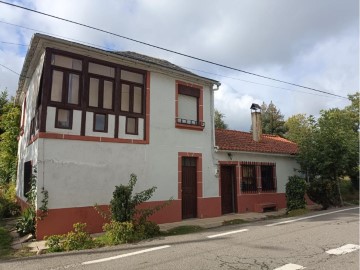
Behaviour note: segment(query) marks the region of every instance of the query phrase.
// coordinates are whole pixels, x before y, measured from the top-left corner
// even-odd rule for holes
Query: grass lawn
[[[200,226],[196,226],[189,225],[185,226],[180,226],[170,229],[166,231],[160,233],[164,236],[170,236],[186,234],[198,232],[203,230],[205,229]]]
[[[11,247],[12,239],[12,238],[9,233],[5,226],[5,223],[2,221],[0,221],[0,259],[6,258],[11,255],[13,251]]]

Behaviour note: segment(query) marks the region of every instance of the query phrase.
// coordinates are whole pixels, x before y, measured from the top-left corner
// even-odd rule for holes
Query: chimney
[[[251,110],[252,128],[253,141],[259,142],[261,138],[262,132],[261,113],[261,107],[257,104],[253,103],[250,108]]]

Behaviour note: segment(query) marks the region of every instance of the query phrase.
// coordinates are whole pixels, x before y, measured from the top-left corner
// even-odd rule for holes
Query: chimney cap
[[[260,105],[256,104],[257,103],[252,103],[251,107],[249,108],[252,110],[256,110],[254,111],[260,110],[261,110],[261,109]]]

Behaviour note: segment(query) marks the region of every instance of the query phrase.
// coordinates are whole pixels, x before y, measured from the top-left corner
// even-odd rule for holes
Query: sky
[[[199,0],[132,0],[50,0],[23,0],[19,1],[3,0],[8,3],[12,3],[99,28],[115,33],[186,54],[243,70],[346,97],[359,91],[359,0],[227,0],[221,1]],[[317,116],[321,110],[337,107],[342,108],[350,104],[348,100],[273,81],[212,65],[139,44],[93,30],[0,3],[0,90],[7,89],[10,95],[14,95],[17,89],[18,81],[27,49],[33,34],[38,32],[110,50],[128,50],[167,60],[197,74],[219,81],[222,85],[215,93],[215,107],[225,115],[224,120],[231,129],[249,131],[251,123],[250,114],[251,103],[268,104],[272,101],[286,118],[299,113]]]

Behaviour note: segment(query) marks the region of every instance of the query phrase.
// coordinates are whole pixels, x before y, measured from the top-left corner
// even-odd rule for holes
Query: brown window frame
[[[71,130],[72,129],[73,121],[73,110],[66,107],[56,107],[55,120],[55,128],[62,129],[67,129]],[[66,110],[70,112],[69,127],[63,127],[58,125],[58,111],[61,110]]]
[[[48,102],[49,105],[57,106],[61,106],[69,108],[77,109],[81,109],[82,103],[82,99],[81,99],[83,92],[82,94],[83,85],[82,72],[81,72],[74,70],[56,66],[51,66],[50,79],[49,99]],[[55,101],[51,100],[52,89],[52,85],[53,71],[58,71],[63,72],[63,77],[61,101]],[[78,102],[77,104],[69,103],[68,100],[68,92],[69,76],[70,74],[74,74],[79,76],[79,85]]]
[[[176,97],[175,126],[176,128],[187,129],[202,131],[205,127],[205,123],[203,120],[203,90],[202,86],[192,84],[176,80]],[[179,96],[181,95],[195,97],[196,99],[197,113],[196,120],[184,119],[179,116]]]
[[[103,76],[90,73],[89,74],[88,79],[87,100],[86,105],[87,103],[87,111],[89,111],[99,113],[114,113],[115,109],[115,86],[116,80],[110,77]],[[98,107],[90,106],[90,78],[94,78],[99,80],[98,103]],[[113,85],[112,98],[112,109],[104,108],[104,81],[111,81]]]
[[[107,133],[108,131],[108,114],[104,113],[100,113],[94,112],[93,115],[93,132],[100,132]],[[104,130],[97,130],[96,127],[96,115],[104,115],[105,117]]]
[[[102,114],[113,114],[115,117],[115,127],[114,138],[119,138],[119,116],[139,118],[136,121],[141,117],[144,121],[144,138],[148,136],[148,120],[146,116],[148,101],[147,97],[148,93],[147,87],[149,87],[148,82],[149,71],[130,67],[116,63],[109,62],[102,60],[58,49],[50,48],[46,48],[46,54],[44,70],[45,70],[44,83],[44,91],[42,95],[44,96],[44,106],[41,110],[41,131],[45,132],[46,108],[50,106],[63,109],[79,110],[82,111],[81,126],[80,136],[85,136],[86,118],[86,112],[90,112]],[[89,82],[91,77],[107,80],[113,82],[112,105],[112,109],[99,108],[89,106]],[[67,102],[68,88],[68,77],[70,73],[78,75],[80,80],[79,87],[78,104],[72,104]],[[61,102],[51,100],[52,76],[54,70],[64,72],[62,89]],[[51,64],[51,59],[53,54],[73,58],[82,61],[82,69],[80,70],[58,66]],[[89,72],[88,67],[90,62],[111,67],[115,69],[115,73],[114,77],[96,74]],[[131,106],[129,106],[130,111],[121,111],[121,83],[125,83],[131,86],[130,95]],[[133,112],[133,89],[136,86],[141,88],[141,113],[137,113]],[[136,73],[142,75],[143,79],[143,83],[138,83],[120,78],[122,70]],[[108,121],[108,116],[105,117]],[[101,96],[103,97],[103,90]]]
[[[145,106],[144,101],[145,93],[145,89],[144,85],[136,83],[123,80],[121,80],[120,83],[120,88],[119,103],[120,115],[138,117],[143,118],[145,115]],[[129,85],[129,111],[125,111],[121,110],[122,92],[122,85],[124,84]],[[138,113],[134,112],[134,87],[140,87],[141,89],[141,113]]]
[[[134,117],[126,117],[125,129],[125,133],[131,135],[138,135],[138,119],[140,118]],[[128,119],[130,118],[135,119],[135,132],[133,133],[128,131]]]

